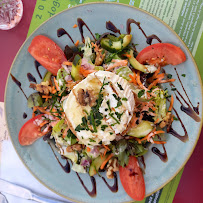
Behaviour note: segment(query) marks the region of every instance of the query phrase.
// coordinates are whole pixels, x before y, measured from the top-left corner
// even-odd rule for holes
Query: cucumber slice
[[[89,175],[92,176],[96,175],[97,173],[97,172],[105,159],[107,158],[108,154],[106,154],[105,157],[100,158],[102,157],[100,156],[93,160],[90,166],[89,171]]]
[[[43,82],[50,81],[51,79],[52,73],[48,71],[47,71],[43,79]]]
[[[129,67],[121,67],[116,70],[116,74],[125,79],[128,81],[132,79],[128,76],[130,75],[133,75],[133,73]]]
[[[74,81],[81,80],[82,78],[79,72],[80,70],[80,68],[82,60],[80,56],[80,55],[77,54],[74,59],[72,65],[71,75]]]
[[[32,94],[28,97],[27,104],[28,108],[31,108],[35,106],[40,106],[44,103],[43,102],[42,98],[38,92],[36,92]]]
[[[133,50],[130,50],[130,53],[129,53],[131,57],[130,56],[129,61],[133,68],[134,68],[145,73],[147,72],[147,68],[143,65],[139,63],[136,59],[133,54]]]
[[[125,35],[125,37],[124,38],[119,40],[120,41],[113,41],[108,38],[103,38],[100,43],[102,48],[103,48],[111,52],[116,52],[123,49],[128,46],[131,41],[132,35]]]
[[[143,121],[135,127],[130,129],[131,130],[127,133],[130,137],[131,136],[139,138],[144,137],[150,133],[153,129],[153,123],[148,121]]]

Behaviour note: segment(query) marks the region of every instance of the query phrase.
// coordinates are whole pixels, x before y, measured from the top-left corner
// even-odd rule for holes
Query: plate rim
[[[91,2],[89,3],[85,3],[74,6],[61,11],[53,16],[46,20],[35,29],[25,40],[21,46],[16,54],[10,67],[10,69],[7,77],[4,95],[4,114],[6,122],[6,125],[8,126],[7,116],[6,109],[6,102],[5,102],[7,95],[7,88],[9,77],[13,68],[15,62],[19,54],[27,41],[32,37],[34,33],[50,20],[51,20],[62,13],[76,8],[94,4],[112,4],[127,7],[129,7],[142,12],[159,21],[160,22],[170,30],[182,43],[184,47],[188,52],[190,57],[191,58],[196,70],[200,84],[201,88],[201,92],[202,102],[203,100],[203,84],[199,69],[193,56],[191,52],[185,43],[175,31],[167,24],[162,20],[156,16],[140,8],[135,6],[122,3],[112,2]],[[193,146],[183,164],[181,165],[173,176],[165,182],[158,188],[154,191],[146,195],[145,198],[155,193],[166,185],[173,179],[177,176],[177,174],[181,171],[188,161],[192,154],[196,146],[200,136],[203,124],[203,117],[202,115],[200,126],[197,137],[193,145]],[[80,201],[73,199],[61,194],[50,187],[36,176],[26,164],[20,156],[16,148],[12,139],[12,137],[10,134],[9,128],[7,126],[8,132],[9,136],[16,153],[23,164],[26,168],[36,180],[37,180],[45,187],[56,194],[68,200],[80,203]],[[202,114],[203,115],[203,102],[202,103]],[[134,202],[134,200],[132,200],[125,203],[131,202]]]

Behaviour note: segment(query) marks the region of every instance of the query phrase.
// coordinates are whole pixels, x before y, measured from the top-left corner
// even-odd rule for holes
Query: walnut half
[[[116,158],[111,158],[113,159],[110,159],[107,166],[107,170],[106,175],[108,179],[113,179],[114,175],[114,171],[115,172],[119,170],[119,166],[118,161]]]

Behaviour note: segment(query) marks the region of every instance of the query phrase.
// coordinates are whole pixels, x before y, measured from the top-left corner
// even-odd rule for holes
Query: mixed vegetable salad
[[[174,82],[175,80],[162,71],[161,67],[169,64],[176,65],[186,61],[185,55],[180,48],[168,43],[160,43],[151,45],[145,48],[138,53],[135,46],[132,42],[132,35],[128,34],[122,34],[119,36],[108,35],[101,38],[97,32],[96,37],[97,41],[91,39],[87,36],[84,43],[76,43],[74,47],[78,49],[69,59],[57,44],[47,37],[40,35],[34,38],[28,49],[29,52],[47,71],[43,79],[40,84],[32,83],[29,86],[37,91],[28,97],[28,107],[33,109],[33,113],[32,118],[23,125],[19,133],[19,141],[21,145],[30,145],[43,136],[50,134],[55,143],[59,153],[72,161],[72,170],[81,173],[89,173],[90,177],[106,170],[106,176],[110,179],[114,177],[114,172],[119,171],[120,179],[125,190],[130,197],[136,200],[142,200],[145,195],[145,186],[143,172],[138,161],[137,157],[143,156],[148,150],[149,144],[166,144],[164,134],[170,127],[174,119],[172,112],[174,98],[168,94],[168,91],[162,88],[160,84]],[[167,98],[170,102],[168,109],[167,107]]]

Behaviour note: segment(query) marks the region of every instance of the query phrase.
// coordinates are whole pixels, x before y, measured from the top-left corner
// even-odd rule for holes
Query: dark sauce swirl
[[[59,28],[57,31],[57,36],[60,37],[64,35],[67,35],[74,45],[76,43],[74,41],[68,32],[64,29],[63,28]]]
[[[117,175],[114,171],[114,183],[111,187],[107,182],[106,180],[103,176],[102,178],[107,187],[113,192],[116,193],[118,190],[118,184]]]
[[[85,40],[84,37],[83,30],[83,26],[85,26],[88,30],[96,42],[96,38],[95,37],[85,22],[80,18],[79,19],[78,17],[77,22],[81,36],[83,44]]]
[[[110,21],[109,21],[107,22],[106,23],[106,29],[107,29],[115,33],[117,33],[121,34],[120,30]]]
[[[92,185],[92,191],[89,191],[87,187],[85,185],[79,174],[76,172],[76,174],[79,180],[83,187],[89,195],[89,196],[94,197],[95,197],[97,193],[96,190],[96,181],[94,177],[92,176],[90,176],[91,181]]]
[[[167,154],[164,144],[162,144],[162,145],[164,152],[161,152],[158,148],[154,147],[152,147],[152,152],[158,156],[163,162],[167,162],[168,160]]]
[[[68,161],[68,159],[66,159],[66,163],[67,164],[63,165],[62,164],[59,160],[59,159],[54,151],[52,146],[51,145],[49,141],[48,143],[56,159],[60,165],[63,170],[65,171],[63,172],[70,173],[70,165]]]
[[[36,79],[31,73],[27,73],[27,77],[30,83],[31,82],[37,83]]]
[[[42,78],[42,76],[40,72],[39,73],[39,68],[41,65],[38,61],[35,60],[34,64],[35,62],[35,67],[38,74],[40,78],[41,80]]]
[[[23,119],[26,119],[27,117],[27,115],[24,111],[23,115]]]
[[[28,98],[23,90],[21,86],[21,82],[15,78],[11,73],[10,75],[11,77],[14,82],[19,88],[25,97],[27,100]]]
[[[153,34],[154,35],[147,36],[146,34],[140,25],[140,22],[138,22],[133,19],[130,19],[130,17],[127,21],[126,30],[127,34],[130,34],[131,32],[131,25],[132,23],[136,25],[137,25],[137,26],[141,31],[145,37],[146,39],[146,43],[150,45],[151,45],[153,39],[155,39],[159,41],[160,43],[162,42],[159,37]]]

